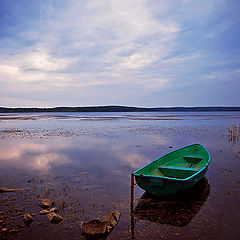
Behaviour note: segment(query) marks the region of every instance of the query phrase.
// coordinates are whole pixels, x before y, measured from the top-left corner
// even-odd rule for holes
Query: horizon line
[[[40,109],[45,109],[64,108],[84,108],[101,107],[120,107],[139,108],[239,108],[240,106],[240,105],[236,106],[237,105],[230,105],[226,106],[218,105],[208,105],[202,106],[204,105],[198,106],[146,106],[140,106],[122,105],[116,105],[112,104],[114,105],[94,105],[76,106],[62,106],[42,107],[44,106],[36,107],[14,107],[0,106],[1,110],[2,108],[9,109],[31,109],[35,108]]]

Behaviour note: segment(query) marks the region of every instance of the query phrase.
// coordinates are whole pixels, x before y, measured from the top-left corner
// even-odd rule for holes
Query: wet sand
[[[80,223],[105,215],[113,209],[120,210],[121,214],[120,222],[107,239],[239,239],[240,233],[239,227],[240,213],[239,205],[240,195],[240,181],[239,177],[240,163],[240,143],[239,138],[232,138],[229,134],[229,128],[240,122],[240,114],[218,114],[214,113],[183,114],[123,114],[110,115],[104,114],[100,115],[56,114],[23,115],[0,115],[0,187],[19,188],[24,188],[24,191],[0,193],[0,239],[82,239]],[[131,218],[130,211],[130,173],[160,156],[168,152],[193,143],[200,143],[208,149],[212,157],[212,162],[204,179],[191,189],[176,196],[164,198],[156,198],[135,187],[135,200],[134,204],[135,214]],[[64,219],[60,224],[50,224],[45,216],[39,214],[41,209],[38,205],[43,198],[54,199],[59,213]],[[34,220],[28,228],[23,222],[24,213],[30,213]]]

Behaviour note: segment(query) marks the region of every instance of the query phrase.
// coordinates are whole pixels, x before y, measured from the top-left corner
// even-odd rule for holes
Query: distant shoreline
[[[159,107],[151,108],[139,107],[117,106],[94,106],[90,107],[64,107],[42,108],[10,108],[0,107],[0,113],[14,113],[35,112],[213,112],[234,111],[240,111],[240,107]]]

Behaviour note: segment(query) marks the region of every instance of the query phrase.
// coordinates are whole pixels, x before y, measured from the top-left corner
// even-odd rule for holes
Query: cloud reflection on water
[[[125,136],[120,134],[115,136],[115,132],[108,134],[100,134],[96,131],[89,135],[80,135],[82,136],[71,135],[67,137],[63,134],[56,135],[55,131],[49,132],[46,136],[44,131],[39,130],[37,137],[30,139],[26,136],[14,138],[13,141],[3,139],[0,145],[0,149],[1,153],[0,160],[5,167],[9,168],[13,167],[19,169],[43,171],[54,171],[57,167],[58,171],[62,168],[61,172],[70,169],[74,169],[76,174],[77,169],[82,170],[97,168],[115,175],[122,175],[131,170],[136,169],[148,163],[153,160],[148,154],[145,147],[147,144],[151,146],[153,144],[158,146],[162,146],[168,144],[168,139],[165,137],[150,135],[141,135],[141,137],[132,136],[132,134]],[[31,132],[27,133],[29,134],[32,136]]]
[[[5,165],[10,167],[39,170],[41,171],[48,170],[53,166],[65,164],[71,162],[67,155],[58,152],[62,149],[69,147],[67,145],[63,145],[62,143],[54,141],[52,144],[46,143],[32,143],[20,141],[22,142],[18,142],[10,143],[8,142],[0,145],[0,149],[1,153],[0,161]]]

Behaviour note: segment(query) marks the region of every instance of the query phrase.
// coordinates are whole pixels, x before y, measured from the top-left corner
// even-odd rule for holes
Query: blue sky
[[[234,0],[123,0],[33,0],[0,0],[0,106],[13,107],[89,106],[94,105],[163,106],[240,106],[240,16],[240,0]]]

